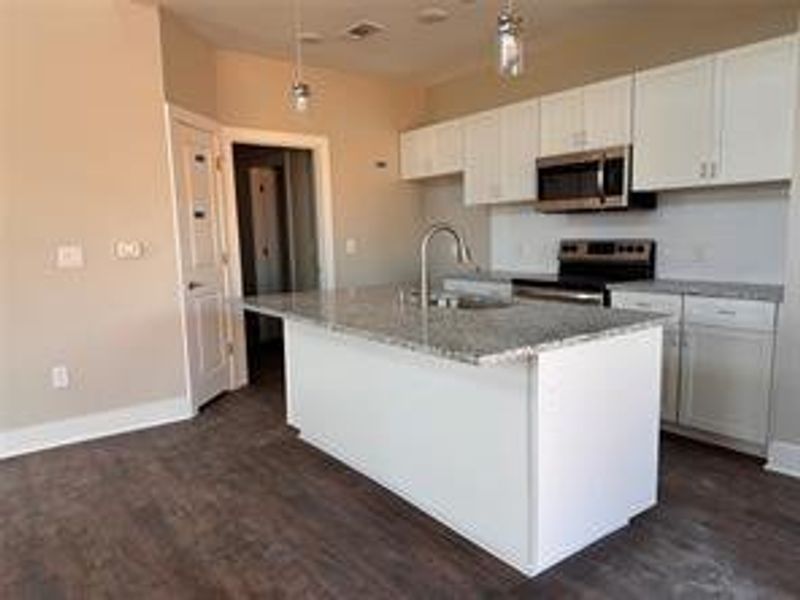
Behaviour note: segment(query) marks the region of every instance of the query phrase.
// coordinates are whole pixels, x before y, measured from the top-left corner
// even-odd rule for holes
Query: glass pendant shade
[[[524,69],[521,19],[508,9],[503,9],[498,18],[497,41],[498,65],[498,72],[503,76],[512,78],[520,76]]]
[[[311,91],[309,85],[300,81],[296,81],[292,86],[291,90],[292,102],[292,107],[296,112],[303,113],[307,112],[310,103],[311,95]]]

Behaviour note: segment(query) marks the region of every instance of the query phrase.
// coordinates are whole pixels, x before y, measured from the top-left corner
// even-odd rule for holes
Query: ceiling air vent
[[[364,20],[354,24],[345,29],[344,35],[350,39],[360,41],[386,30],[383,25],[370,21]]]

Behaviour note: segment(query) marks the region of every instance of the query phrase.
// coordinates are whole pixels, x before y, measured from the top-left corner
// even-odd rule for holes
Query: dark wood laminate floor
[[[800,482],[764,472],[753,459],[670,437],[662,445],[661,503],[625,529],[533,580],[528,580],[353,471],[303,444],[285,427],[280,376],[274,372],[258,385],[214,402],[192,421],[0,462],[0,598],[136,598],[466,598],[489,597],[550,598],[800,598]]]

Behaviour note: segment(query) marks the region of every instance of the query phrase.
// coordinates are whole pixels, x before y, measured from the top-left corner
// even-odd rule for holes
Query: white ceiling
[[[494,26],[501,0],[298,0],[304,29],[324,36],[323,43],[305,46],[306,61],[314,65],[432,82],[491,61]],[[637,27],[658,27],[659,17],[678,12],[690,17],[694,13],[708,20],[718,11],[798,6],[797,0],[516,0],[515,4],[525,20],[527,37],[532,37],[538,47],[552,43],[562,36],[573,36],[622,21]],[[164,7],[180,17],[186,24],[218,47],[252,52],[282,58],[290,57],[292,30],[293,0],[156,0]],[[345,28],[363,18],[386,25],[387,30],[373,38],[357,42],[345,38],[342,33]],[[450,19],[430,26],[416,20],[418,11],[431,5],[449,10]]]

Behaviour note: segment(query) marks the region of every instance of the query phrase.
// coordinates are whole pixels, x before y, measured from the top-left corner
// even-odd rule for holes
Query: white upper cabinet
[[[782,180],[790,177],[793,148],[793,131],[796,91],[796,37],[792,36],[739,48],[726,52],[636,74],[634,118],[634,189],[657,190]]]
[[[632,77],[626,76],[543,97],[541,103],[540,135],[542,156],[548,156],[629,144],[631,139],[631,113]]]
[[[535,199],[537,191],[536,178],[536,160],[538,156],[539,136],[539,102],[535,100],[508,106],[500,109],[500,145],[502,162],[501,167],[501,201],[509,202]]]
[[[538,146],[538,101],[534,100],[507,106],[477,115],[466,120],[465,128],[464,181],[464,198],[467,205],[500,203],[535,199],[536,189],[536,162]]]
[[[542,156],[559,155],[583,150],[583,95],[581,90],[569,90],[571,91],[546,96],[541,99],[540,134],[540,150]]]
[[[714,174],[723,184],[788,179],[791,175],[797,67],[796,37],[792,36],[745,47],[720,54],[718,60],[718,77],[721,133],[718,171]]]
[[[400,138],[400,171],[402,179],[413,179],[426,176],[426,158],[432,154],[431,138],[425,129],[420,129],[401,133]]]
[[[464,202],[469,205],[499,202],[502,198],[501,179],[501,141],[500,112],[496,110],[477,114],[466,119],[464,129]]]
[[[583,87],[584,135],[585,149],[594,149],[626,145],[631,144],[633,76],[626,76]]]
[[[713,147],[714,127],[714,58],[702,58],[636,74],[635,85],[633,183],[635,189],[652,190],[697,186],[705,183],[709,168],[708,163]]]
[[[463,169],[463,121],[455,120],[406,132],[401,134],[401,175],[403,179],[415,179],[457,173]]]
[[[463,123],[460,119],[431,126],[433,154],[432,161],[433,166],[432,170],[434,175],[441,175],[457,173],[463,170]]]

